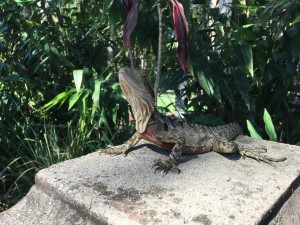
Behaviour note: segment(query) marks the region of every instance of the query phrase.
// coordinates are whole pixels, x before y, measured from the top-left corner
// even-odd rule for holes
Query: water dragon
[[[121,68],[119,71],[119,80],[121,88],[124,93],[126,98],[130,105],[136,121],[136,132],[131,138],[122,145],[114,146],[109,146],[100,152],[111,154],[116,154],[127,153],[132,147],[136,145],[139,140],[144,139],[170,152],[169,158],[164,160],[160,159],[155,161],[153,166],[156,171],[161,171],[165,173],[171,172],[180,173],[178,166],[182,154],[199,154],[214,151],[220,153],[237,153],[244,157],[249,157],[272,165],[276,162],[286,161],[285,157],[277,159],[261,154],[253,149],[247,149],[235,141],[236,137],[243,134],[241,127],[235,123],[213,127],[195,124],[189,124],[181,120],[168,117],[159,113],[155,107],[154,93],[148,81],[147,74],[143,71],[130,68]]]

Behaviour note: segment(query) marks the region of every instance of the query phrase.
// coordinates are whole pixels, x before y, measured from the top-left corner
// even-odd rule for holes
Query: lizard
[[[155,172],[160,171],[166,174],[167,172],[180,173],[180,169],[178,167],[182,154],[199,154],[212,151],[220,153],[237,153],[244,157],[249,157],[272,165],[276,162],[286,161],[286,157],[277,159],[264,155],[253,149],[247,149],[235,141],[238,136],[243,134],[241,127],[236,123],[212,127],[198,124],[190,124],[184,121],[168,117],[159,113],[155,107],[154,92],[149,82],[145,71],[131,68],[121,68],[118,73],[120,86],[131,108],[136,121],[136,132],[130,139],[123,144],[116,146],[109,146],[100,152],[110,154],[125,154],[133,147],[137,144],[139,140],[144,139],[170,152],[168,159],[161,159],[155,160],[154,164]]]

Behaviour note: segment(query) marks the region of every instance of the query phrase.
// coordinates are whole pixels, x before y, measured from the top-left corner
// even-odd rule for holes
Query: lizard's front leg
[[[126,154],[128,150],[129,150],[136,145],[139,140],[141,139],[140,137],[140,133],[136,132],[130,139],[123,144],[122,145],[114,146],[108,145],[106,149],[101,150],[101,153],[112,154]]]
[[[164,174],[167,174],[169,172],[175,173],[179,173],[181,172],[179,168],[178,167],[179,161],[182,155],[182,151],[185,145],[185,138],[183,137],[179,137],[177,138],[175,137],[170,138],[161,141],[170,143],[175,143],[175,144],[169,156],[169,159],[163,160],[161,159],[155,160],[153,167],[155,168],[155,172],[159,171],[163,171]]]
[[[281,162],[286,160],[288,158],[284,157],[277,159],[264,155],[260,154],[257,150],[252,149],[248,149],[245,147],[233,141],[228,141],[224,138],[216,138],[213,145],[212,150],[219,153],[237,153],[241,155],[243,157],[248,157],[258,160],[256,161],[261,161],[269,164],[275,166],[274,162]]]

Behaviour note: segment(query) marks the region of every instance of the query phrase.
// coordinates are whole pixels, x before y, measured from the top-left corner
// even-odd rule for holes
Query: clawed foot
[[[153,164],[152,168],[155,168],[155,173],[158,172],[162,171],[164,175],[170,172],[173,173],[179,173],[181,172],[176,163],[171,159],[163,160],[159,159],[154,161],[154,166]]]
[[[124,144],[116,146],[108,145],[106,149],[103,149],[99,152],[101,153],[114,155],[125,154],[126,152],[126,148]]]
[[[275,162],[282,162],[286,160],[288,158],[284,157],[276,159],[265,155],[262,155],[256,151],[251,150],[247,150],[243,149],[244,150],[240,150],[240,155],[245,158],[245,157],[249,157],[254,159],[260,162],[260,161],[264,162],[273,166],[275,166]],[[266,150],[265,151],[266,153]]]

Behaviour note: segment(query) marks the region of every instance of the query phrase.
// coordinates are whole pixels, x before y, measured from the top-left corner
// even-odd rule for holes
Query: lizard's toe
[[[162,173],[166,174],[170,172],[173,173],[177,173],[177,174],[181,172],[177,165],[175,164],[173,160],[170,159],[164,160],[159,159],[154,161],[154,166],[153,164],[152,168],[155,168],[155,173],[158,172],[164,172]]]

